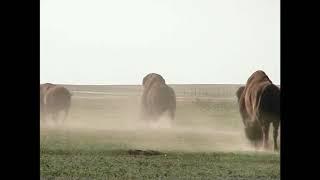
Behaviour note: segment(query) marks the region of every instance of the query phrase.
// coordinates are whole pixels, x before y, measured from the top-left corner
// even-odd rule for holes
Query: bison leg
[[[174,120],[175,118],[175,111],[174,110],[170,110],[169,113],[171,120]]]
[[[279,127],[279,121],[277,122],[273,122],[273,132],[274,146],[274,150],[276,151],[280,150],[278,148],[277,140]]]
[[[63,122],[65,122],[67,117],[68,117],[69,112],[69,108],[67,108],[66,110],[65,108],[64,115]]]
[[[265,149],[268,149],[269,145],[269,131],[270,123],[266,123],[262,126],[263,136],[263,145]]]
[[[58,112],[54,112],[53,114],[52,112],[52,117],[53,121],[57,122],[58,120],[59,115],[58,117],[59,113]]]
[[[48,109],[44,107],[41,112],[41,118],[43,122],[46,122],[48,118],[48,113],[49,115]]]

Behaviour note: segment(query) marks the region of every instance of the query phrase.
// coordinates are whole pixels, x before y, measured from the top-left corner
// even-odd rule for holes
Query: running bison
[[[278,131],[280,123],[280,89],[275,85],[272,82],[266,74],[262,71],[258,70],[251,75],[247,81],[246,85],[239,88],[236,93],[238,100],[239,105],[239,109],[245,128],[245,132],[246,136],[256,147],[262,144],[264,148],[268,148],[269,130],[270,125],[272,122],[273,128],[274,151],[278,151],[277,136],[278,138]]]
[[[41,120],[46,120],[50,114],[51,116],[52,114],[52,119],[57,122],[58,118],[59,112],[64,111],[65,113],[63,119],[64,120],[65,120],[68,114],[71,103],[71,93],[64,87],[57,85],[55,85],[50,83],[47,83],[40,85],[40,108]]]
[[[149,120],[156,121],[163,113],[168,112],[171,119],[172,120],[174,120],[175,116],[176,106],[176,98],[174,90],[166,84],[164,79],[161,75],[154,73],[150,73],[143,78],[143,93],[141,101],[141,118],[144,120]]]

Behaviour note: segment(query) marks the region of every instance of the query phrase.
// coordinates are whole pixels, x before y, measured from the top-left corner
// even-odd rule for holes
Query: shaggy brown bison
[[[161,75],[154,73],[150,73],[143,78],[143,93],[141,101],[141,118],[144,120],[151,120],[156,121],[164,112],[168,112],[171,119],[172,121],[175,117],[176,105],[176,98],[174,90],[166,84],[164,79]]]
[[[41,105],[43,102],[43,98],[48,89],[50,89],[50,88],[55,86],[55,85],[50,83],[47,83],[40,85],[40,101]]]
[[[49,83],[44,83],[46,84],[41,84],[40,87],[40,119],[43,120],[45,119],[44,106],[44,97],[49,88],[53,87],[56,85]]]
[[[48,116],[48,115],[52,115],[52,119],[56,121],[58,120],[58,116],[60,111],[64,111],[65,112],[63,120],[64,119],[65,120],[68,114],[71,103],[71,93],[64,87],[56,85],[49,83],[44,84],[40,85],[40,107],[41,119],[45,121]]]
[[[239,109],[245,128],[245,133],[247,138],[256,146],[263,144],[264,148],[268,148],[269,130],[270,125],[272,122],[273,128],[274,151],[278,151],[277,136],[278,138],[278,131],[280,123],[280,89],[275,85],[272,82],[266,74],[262,71],[258,70],[251,75],[247,81],[246,85],[239,88],[236,93],[238,100],[239,105]]]

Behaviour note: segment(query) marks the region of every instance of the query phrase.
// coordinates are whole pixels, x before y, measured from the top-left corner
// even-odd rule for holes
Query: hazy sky
[[[40,0],[40,75],[41,83],[47,82],[73,84],[142,84],[142,79],[147,73],[154,72],[161,74],[168,83],[177,84],[212,84],[216,83],[229,84],[243,84],[254,71],[260,69],[265,71],[274,83],[280,84],[280,0],[275,0]]]

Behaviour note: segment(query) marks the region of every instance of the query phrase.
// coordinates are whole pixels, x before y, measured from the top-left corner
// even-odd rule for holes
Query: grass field
[[[239,85],[172,85],[177,95],[177,109],[175,122],[170,123],[165,117],[155,124],[147,124],[138,120],[141,91],[141,86],[78,86],[64,85],[73,92],[72,106],[68,119],[63,125],[41,124],[40,135],[40,167],[42,179],[52,178],[63,179],[79,179],[83,178],[90,179],[280,179],[280,154],[275,152],[258,150],[253,149],[247,141],[243,132],[243,127],[238,110],[237,102],[234,94]],[[153,150],[160,151],[161,155],[131,155],[127,153],[130,149]]]

